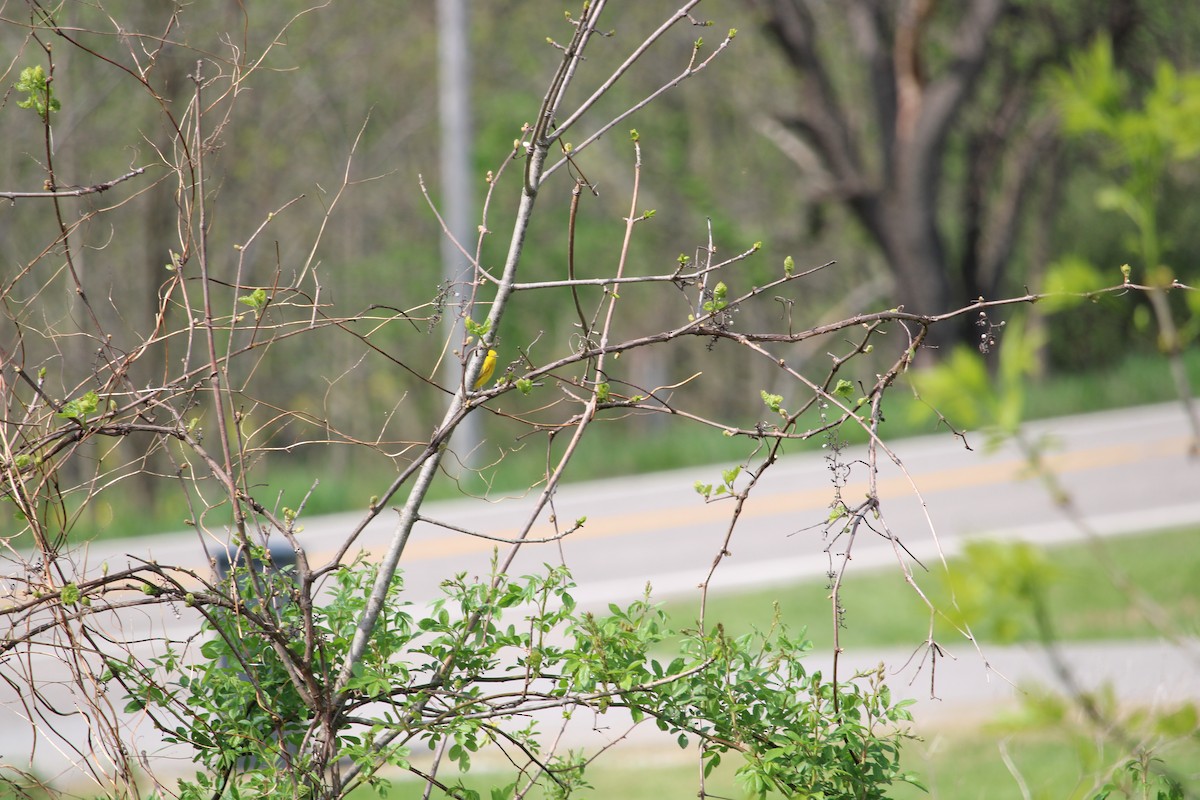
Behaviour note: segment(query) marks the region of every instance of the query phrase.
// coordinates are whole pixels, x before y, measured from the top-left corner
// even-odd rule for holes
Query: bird
[[[498,354],[495,350],[489,349],[483,363],[480,373],[474,384],[473,389],[478,390],[489,382],[494,372]]]

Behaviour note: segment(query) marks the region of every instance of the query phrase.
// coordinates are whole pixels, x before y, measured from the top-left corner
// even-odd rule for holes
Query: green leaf
[[[490,319],[485,320],[482,324],[474,322],[469,316],[464,321],[464,325],[468,333],[475,337],[482,338],[487,334],[490,329],[491,323]]]
[[[984,360],[976,350],[964,346],[955,349],[943,362],[929,369],[910,375],[910,379],[927,405],[915,404],[911,407],[914,420],[926,417],[935,409],[957,427],[977,429],[990,422],[996,403],[995,394]]]
[[[1161,735],[1174,739],[1180,738],[1190,735],[1200,727],[1200,717],[1196,706],[1192,704],[1186,704],[1173,712],[1164,714],[1155,721],[1155,728]]]
[[[78,603],[81,596],[81,592],[77,584],[72,582],[64,585],[61,590],[61,600],[64,605],[74,605]]]
[[[252,307],[256,312],[260,312],[265,308],[268,298],[265,289],[260,287],[256,289],[250,294],[239,297],[238,302]]]
[[[741,470],[741,466],[737,466],[729,470],[723,470],[722,475],[723,481],[727,487],[732,488],[733,483],[740,474]]]
[[[723,282],[718,282],[712,292],[712,300],[704,303],[701,308],[708,313],[718,312],[728,307],[727,293],[728,295],[728,286]]]
[[[99,401],[98,395],[94,391],[90,391],[81,397],[64,404],[57,416],[75,420],[81,423],[85,421],[88,415],[96,411]]]
[[[494,788],[490,789],[490,794],[491,800],[508,800],[513,797],[519,784],[515,782],[502,787]]]
[[[1106,281],[1100,270],[1087,259],[1077,256],[1067,256],[1049,264],[1042,288],[1050,296],[1041,301],[1039,306],[1051,312],[1072,308],[1084,302],[1086,293],[1102,288]]]
[[[22,108],[33,108],[40,117],[47,118],[49,112],[55,112],[61,109],[61,103],[54,96],[50,81],[43,68],[40,65],[23,69],[15,86],[16,91],[27,95],[26,99],[18,101],[18,106]]]

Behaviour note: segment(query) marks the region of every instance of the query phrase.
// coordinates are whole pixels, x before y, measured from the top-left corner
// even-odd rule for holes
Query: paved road
[[[724,541],[731,505],[727,502],[704,503],[691,487],[696,480],[717,483],[724,464],[561,488],[552,512],[567,524],[586,515],[584,528],[559,541],[526,546],[518,560],[518,570],[535,571],[545,562],[570,564],[580,587],[575,596],[588,604],[635,599],[650,581],[657,597],[694,596]],[[1080,535],[1037,482],[1026,479],[1026,463],[1010,445],[988,452],[981,436],[972,438],[973,452],[948,434],[894,443],[908,474],[889,464],[879,475],[884,514],[907,548],[923,561],[954,552],[968,536],[1017,537],[1046,544]],[[1106,536],[1200,521],[1200,462],[1188,456],[1187,426],[1177,405],[1165,405],[1055,420],[1029,427],[1030,436],[1052,434],[1055,443],[1047,460],[1094,530]],[[788,457],[771,470],[747,505],[711,588],[716,591],[790,582],[825,574],[830,561],[819,525],[827,516],[832,493],[827,461],[818,453]],[[405,556],[406,585],[415,600],[432,598],[444,576],[458,572],[485,575],[496,543],[421,522],[414,533]],[[1099,681],[1107,667],[1136,676],[1145,700],[1200,695],[1195,662],[1175,663],[1176,651],[1149,644],[1073,650],[1073,659],[1099,671],[1091,677]],[[980,656],[966,647],[957,649],[958,661],[939,665],[938,701],[923,701],[918,713],[949,720],[972,715],[1012,695],[1011,685],[986,668]],[[513,497],[436,504],[425,509],[429,518],[504,539],[516,536],[533,498]],[[194,532],[97,545],[87,554],[88,569],[121,568],[130,554],[203,568],[205,557]],[[302,538],[314,565],[328,559],[358,515],[339,515],[307,521]],[[29,730],[6,686],[0,690],[0,759],[28,753]],[[1009,679],[1018,681],[1043,669],[1036,656],[996,648],[987,654],[988,661]],[[853,569],[895,563],[891,544],[873,535],[855,543]],[[361,545],[377,554],[386,547],[396,517],[389,511],[368,528]],[[157,635],[180,632],[196,623],[184,617],[122,621]],[[850,653],[852,662],[902,664],[908,653]],[[892,680],[898,694],[927,698],[929,688],[902,675]],[[866,470],[858,464],[841,494],[849,500],[862,497]],[[544,520],[530,532],[533,539],[552,537],[556,527]],[[47,768],[58,755],[45,746],[37,752]],[[842,461],[854,465],[863,451],[849,449]],[[1147,680],[1150,666],[1158,677]]]
[[[724,540],[731,505],[727,502],[704,503],[692,487],[696,480],[718,484],[723,465],[707,465],[659,474],[564,486],[557,494],[552,511],[566,525],[586,515],[584,528],[558,542],[527,545],[517,565],[533,571],[546,562],[570,564],[584,597],[605,601],[638,597],[650,579],[658,596],[688,592],[702,580]],[[893,443],[912,480],[890,463],[881,465],[880,484],[883,508],[892,530],[921,559],[955,551],[965,536],[1019,536],[1045,544],[1080,535],[1038,482],[1028,479],[1027,463],[1011,445],[988,451],[982,435],[971,436],[972,451],[947,434]],[[1089,522],[1102,534],[1126,533],[1200,519],[1200,461],[1189,457],[1187,429],[1178,406],[1173,404],[1059,419],[1029,426],[1029,438],[1048,435],[1053,445],[1046,460]],[[820,453],[789,456],[770,470],[748,504],[712,588],[725,590],[823,575],[829,562],[818,526],[827,516],[833,494],[827,463]],[[405,554],[406,585],[415,599],[431,597],[444,576],[461,571],[484,574],[497,542],[418,522]],[[527,496],[435,503],[424,510],[429,518],[503,539],[516,536],[534,498]],[[163,563],[205,563],[202,551],[193,533],[99,544],[91,549],[90,563],[119,566],[123,553],[149,554]],[[301,537],[315,565],[329,558],[360,516],[348,513],[307,520]],[[856,543],[853,558],[859,568],[893,561],[891,544],[877,537]],[[367,529],[360,542],[367,551],[382,552],[391,536],[396,515],[388,510]],[[865,468],[857,463],[842,494],[850,501],[863,496]],[[530,539],[553,537],[556,527],[543,520],[531,530]],[[843,461],[853,464],[863,457],[861,447],[845,451]]]

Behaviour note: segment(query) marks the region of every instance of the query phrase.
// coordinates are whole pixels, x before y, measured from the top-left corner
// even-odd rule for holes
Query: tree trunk
[[[1112,6],[1088,3],[1065,10],[1011,0],[965,0],[940,6],[933,0],[846,0],[835,5],[809,0],[746,0],[759,14],[764,31],[777,43],[799,82],[795,116],[780,120],[809,145],[825,171],[823,196],[815,202],[834,200],[847,204],[884,256],[895,283],[893,303],[919,315],[943,313],[1004,290],[1007,271],[1038,174],[1058,131],[1053,115],[1039,100],[1037,85],[1046,69],[1065,64],[1071,53],[1103,31],[1125,39],[1138,20],[1130,0]],[[968,319],[961,327],[936,326],[928,343],[944,350],[957,341],[974,342],[977,333]],[[949,226],[943,215],[942,191],[961,201]]]

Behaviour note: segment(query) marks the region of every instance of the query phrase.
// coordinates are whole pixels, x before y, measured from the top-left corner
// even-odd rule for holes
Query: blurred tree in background
[[[796,164],[811,176],[815,204],[844,206],[882,256],[894,281],[893,298],[911,311],[937,312],[1038,284],[1042,265],[1063,245],[1096,238],[1094,224],[1060,226],[1065,205],[1078,207],[1078,183],[1088,181],[1095,163],[1085,152],[1064,150],[1060,139],[1060,99],[1044,91],[1045,77],[1101,35],[1112,42],[1115,62],[1136,89],[1144,88],[1156,63],[1165,57],[1185,66],[1196,51],[1200,17],[1194,8],[1153,1],[1060,3],[1049,0],[972,0],[965,2],[855,0],[842,4],[797,0],[750,0],[766,36],[778,47],[799,82],[788,101],[777,103],[775,139]],[[958,333],[969,340],[978,334],[968,325]],[[953,341],[954,331],[944,329],[940,345]]]
[[[764,257],[745,264],[734,292],[756,285],[788,254],[804,265],[840,261],[807,283],[806,301],[744,310],[799,328],[892,302],[929,312],[1039,284],[1040,265],[1068,251],[1112,268],[1128,258],[1112,225],[1097,224],[1092,194],[1108,166],[1089,145],[1063,146],[1055,101],[1043,90],[1043,77],[1103,33],[1113,40],[1114,63],[1128,79],[1131,103],[1149,84],[1160,59],[1187,70],[1200,34],[1200,11],[1159,0],[1075,3],[983,0],[963,4],[719,0],[703,13],[743,29],[720,71],[660,97],[659,113],[638,125],[657,155],[645,165],[646,203],[657,219],[633,245],[632,275],[661,271],[685,240],[700,248],[712,239],[738,251],[761,240]],[[53,58],[53,83],[69,100],[54,125],[55,172],[72,185],[100,184],[141,165],[147,170],[121,190],[87,196],[70,224],[79,273],[106,330],[133,331],[158,312],[178,313],[161,302],[179,237],[173,223],[178,185],[168,169],[175,127],[184,121],[197,53],[260,53],[261,60],[226,68],[256,72],[239,103],[207,141],[206,168],[213,179],[207,230],[225,280],[266,287],[306,272],[317,275],[317,302],[391,319],[371,332],[375,349],[351,378],[325,373],[320,364],[346,363],[369,326],[360,321],[275,346],[254,368],[261,380],[244,409],[266,451],[326,440],[384,437],[391,462],[346,446],[321,451],[346,471],[398,467],[408,442],[422,438],[438,412],[435,394],[410,391],[444,354],[436,343],[403,356],[414,372],[384,368],[404,329],[434,330],[436,324],[402,320],[393,310],[427,297],[434,319],[463,299],[461,287],[439,286],[439,226],[420,185],[437,205],[436,46],[433,4],[409,2],[307,11],[290,4],[271,4],[248,15],[237,3],[154,4],[117,0],[99,6],[70,3],[81,50],[33,37],[39,4],[6,9],[4,82],[13,87],[21,65]],[[542,4],[497,1],[472,8],[477,184],[482,197],[488,169],[510,150],[559,51],[548,41],[555,33]],[[631,355],[624,368],[638,386],[663,386],[692,377],[716,413],[730,412],[728,385],[772,385],[768,369],[695,341],[666,359],[654,349]],[[0,135],[11,147],[0,167],[0,186],[40,188],[46,176],[40,126],[9,91],[0,110]],[[8,283],[31,266],[58,222],[36,203],[16,199],[0,208],[0,273]],[[630,189],[623,158],[606,137],[576,161],[596,191],[582,195],[579,218],[614,215]],[[555,301],[519,309],[505,331],[506,359],[518,358],[516,348],[571,336],[577,323],[566,291]],[[1185,227],[1193,203],[1184,172],[1166,187],[1161,205],[1164,254],[1184,280],[1194,274]],[[657,49],[602,102],[614,109],[637,101],[687,62],[687,45]],[[566,276],[567,215],[546,214],[531,228],[528,270],[544,279]],[[31,321],[32,305],[0,323],[0,342],[50,366],[94,357],[52,344],[11,321]],[[63,332],[76,323],[72,284],[61,275],[37,300],[38,323]],[[620,231],[579,224],[579,278],[619,249]],[[689,307],[664,308],[631,289],[621,311],[652,330]],[[631,4],[613,18],[623,35],[642,35],[656,24],[654,4]],[[1070,368],[1084,368],[1116,351],[1094,332],[1083,349],[1071,348]],[[153,470],[128,483],[143,508],[156,503]],[[277,209],[268,233],[247,250],[234,249],[263,224],[267,208]],[[602,70],[623,55],[601,41],[589,56]],[[654,415],[631,426],[642,434],[665,433],[666,422]],[[503,257],[497,236],[483,242],[484,265]],[[505,422],[493,418],[490,430],[505,442]],[[271,408],[301,411],[276,423]],[[315,252],[308,233],[325,226]],[[298,361],[314,366],[305,372],[282,368]],[[798,357],[824,357],[797,344]],[[146,386],[162,376],[135,375]]]

